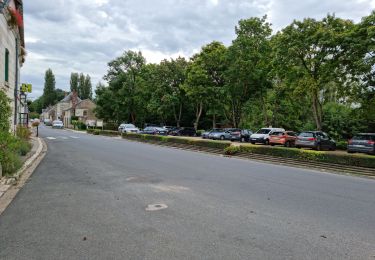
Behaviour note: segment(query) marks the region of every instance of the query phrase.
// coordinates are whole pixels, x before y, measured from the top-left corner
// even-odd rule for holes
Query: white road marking
[[[53,137],[45,137],[50,140],[55,140],[57,138]]]
[[[68,136],[71,138],[75,139],[79,139],[79,137],[75,136]]]

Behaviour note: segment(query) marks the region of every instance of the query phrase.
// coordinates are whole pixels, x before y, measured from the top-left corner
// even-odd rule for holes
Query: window
[[[86,117],[87,115],[87,110],[84,110],[83,112],[83,116]]]
[[[8,49],[5,49],[5,81],[8,82],[9,80],[9,53]]]

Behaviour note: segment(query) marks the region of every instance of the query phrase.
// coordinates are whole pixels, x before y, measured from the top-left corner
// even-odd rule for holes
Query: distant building
[[[73,127],[71,118],[74,116],[78,117],[78,120],[86,124],[86,125],[91,123],[96,122],[97,119],[94,113],[94,110],[96,106],[94,102],[93,101],[89,99],[79,101],[75,106],[72,106],[64,111],[64,123],[65,127]]]
[[[25,119],[21,117],[22,113],[27,113],[27,106],[25,100],[19,95],[20,79],[20,68],[24,62],[26,53],[25,48],[23,21],[23,5],[22,0],[0,0],[0,89],[6,93],[10,100],[10,104],[12,109],[12,115],[9,120],[13,130],[14,130],[16,125]]]

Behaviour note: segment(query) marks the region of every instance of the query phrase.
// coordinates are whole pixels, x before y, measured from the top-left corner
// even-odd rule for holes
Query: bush
[[[204,134],[205,130],[197,130],[196,132],[197,136],[201,136],[202,134],[203,132]]]
[[[35,112],[30,112],[29,114],[29,118],[32,119],[39,119],[40,116],[39,113]]]
[[[96,129],[93,130],[93,135],[99,135],[100,134],[100,130]]]
[[[88,128],[86,131],[87,131],[87,133],[95,135],[113,136],[117,136],[121,134],[117,131],[108,130],[104,130]]]
[[[339,150],[347,150],[347,141],[337,141],[336,144],[336,148]]]
[[[87,133],[92,134],[93,134],[93,133],[95,129],[92,128],[88,128],[86,129]]]
[[[21,139],[25,140],[29,140],[31,135],[31,132],[28,127],[23,126],[19,125],[18,124],[16,131],[16,136],[20,138]]]
[[[223,149],[224,149],[230,146],[231,144],[230,142],[222,141],[205,140],[201,139],[182,138],[178,137],[168,136],[150,135],[142,134],[127,133],[126,135],[125,133],[121,136],[126,139],[134,139],[142,141],[152,140],[156,141],[167,142],[183,144],[199,146],[204,147]]]
[[[11,109],[9,105],[9,103],[10,99],[8,98],[4,92],[5,91],[0,90],[0,131],[9,131],[9,127],[10,127],[9,123],[9,118],[11,115]]]
[[[20,157],[26,155],[31,149],[31,144],[27,141],[23,139],[17,138],[13,136],[8,132],[0,131],[0,162],[4,175],[9,175],[14,173],[21,167],[22,163]]]

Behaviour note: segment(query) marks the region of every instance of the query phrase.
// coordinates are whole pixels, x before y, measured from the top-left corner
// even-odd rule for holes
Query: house
[[[74,107],[74,104],[76,104],[80,102],[81,100],[77,95],[77,93],[76,92],[72,92],[66,96],[54,106],[56,106],[56,113],[55,118],[60,120],[63,121],[64,117],[64,111],[68,109],[69,108]]]
[[[10,104],[12,112],[12,115],[9,121],[13,131],[15,130],[16,125],[25,119],[21,116],[27,113],[26,103],[20,95],[20,69],[24,62],[26,53],[25,46],[23,24],[23,5],[22,0],[0,0],[0,90],[4,91],[10,100]]]
[[[93,122],[96,122],[97,119],[94,113],[94,110],[96,106],[94,102],[93,101],[89,99],[79,101],[75,106],[72,106],[64,111],[64,123],[65,127],[73,127],[71,118],[74,116],[78,117],[78,120],[85,123],[86,125]]]

